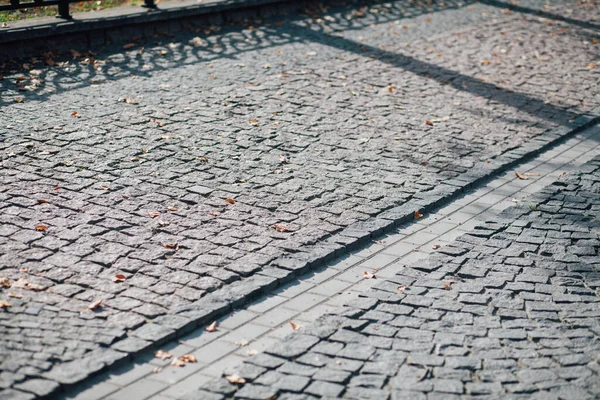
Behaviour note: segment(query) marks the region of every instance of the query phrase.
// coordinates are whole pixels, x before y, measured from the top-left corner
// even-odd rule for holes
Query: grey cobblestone
[[[297,391],[275,384],[282,375],[286,379],[301,378],[304,392],[320,397],[363,399],[408,398],[412,399],[517,398],[593,399],[598,395],[600,314],[592,311],[599,299],[597,280],[600,261],[600,222],[596,211],[600,210],[600,155],[578,172],[566,175],[520,205],[509,208],[473,231],[474,236],[484,239],[475,245],[463,240],[455,242],[452,251],[430,255],[430,264],[437,267],[419,273],[420,261],[407,265],[396,274],[397,278],[418,276],[403,292],[402,299],[376,295],[386,289],[376,287],[335,311],[320,318],[314,325],[322,329],[333,329],[333,334],[307,340],[311,327],[287,337],[281,344],[283,349],[296,348],[293,362],[273,362],[291,355],[274,350],[264,373],[255,379],[277,391],[278,396],[284,397]],[[523,230],[534,231],[546,248],[542,253],[536,247],[500,257],[494,249],[508,248]],[[562,246],[551,246],[555,239],[545,233],[558,229],[571,234]],[[543,284],[532,279],[529,287],[513,285],[522,276],[546,277]],[[458,308],[435,308],[432,299],[452,299]],[[472,269],[477,264],[484,273],[461,275],[460,271]],[[578,213],[571,212],[573,198],[578,198]],[[554,204],[558,209],[542,211],[544,204]],[[544,284],[549,277],[561,277],[551,285]],[[578,250],[583,244],[590,249],[583,254],[576,254]],[[443,270],[447,264],[456,264],[457,268]],[[486,282],[500,278],[499,284],[490,285]],[[445,283],[441,286],[427,283],[435,280]],[[226,398],[239,398],[235,391]],[[569,317],[557,318],[558,313]]]
[[[127,52],[119,48],[57,60],[54,66],[44,66],[41,59],[2,74],[1,188],[0,275],[14,283],[23,277],[36,288],[1,288],[11,305],[0,312],[2,390],[44,376],[69,385],[98,371],[148,345],[180,335],[196,324],[206,325],[223,313],[391,227],[479,179],[598,116],[598,70],[589,29],[556,21],[545,23],[529,15],[520,16],[489,6],[458,10],[439,4],[421,11],[401,0],[388,6],[372,5],[362,11],[352,5],[315,13],[317,20],[295,19],[284,23],[208,30],[205,47],[195,48],[187,43],[199,33],[183,33],[170,43],[164,38]],[[562,207],[566,221],[546,221],[561,227],[552,239],[583,241],[553,257],[569,265],[550,274],[522,273],[514,279],[490,277],[488,270],[456,265],[456,280],[484,279],[481,291],[506,284],[531,290],[593,272],[586,262],[596,245],[589,233],[576,228],[584,202],[569,198],[566,204],[550,203],[537,209],[538,214]],[[452,300],[425,295],[440,289],[428,285],[411,288],[404,299],[395,292],[396,280],[371,294],[371,299],[450,313],[457,304],[470,315],[485,315],[485,295],[468,290]],[[547,254],[537,235],[526,234],[508,244],[506,235],[480,248],[474,239],[443,251],[448,255],[474,257],[477,252],[516,257]],[[556,309],[544,309],[544,300],[523,299],[526,308],[500,307],[502,315],[557,323],[564,318],[582,319],[569,306],[582,289],[569,286],[555,295]],[[407,340],[394,343],[400,349],[424,349],[427,342],[411,343],[418,328],[402,328],[396,333]],[[573,20],[594,20],[596,10],[576,3],[567,5]],[[411,280],[438,268],[431,263],[400,279]],[[438,314],[421,311],[410,322],[437,321]],[[107,351],[96,363],[86,358],[112,347],[120,352]],[[529,35],[533,24],[538,35],[525,42],[518,38]],[[563,84],[565,70],[570,71],[571,86]],[[409,15],[407,29],[395,23]],[[549,250],[567,245],[546,241]],[[103,303],[91,311],[89,304],[102,298]],[[385,348],[384,336],[371,345]],[[123,282],[112,282],[118,273],[126,276]],[[565,5],[545,12],[561,14]],[[584,334],[567,340],[590,340]],[[598,287],[591,283],[589,297]]]

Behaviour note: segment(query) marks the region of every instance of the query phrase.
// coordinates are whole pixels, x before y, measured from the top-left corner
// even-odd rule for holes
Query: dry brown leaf
[[[112,278],[113,282],[124,282],[126,280],[126,276],[122,274],[117,274]]]
[[[99,188],[102,190],[108,191],[111,190],[111,187],[104,185],[103,185]]]
[[[43,199],[39,199],[36,201],[40,204],[44,204],[48,203],[48,201]]]
[[[34,290],[40,291],[44,289],[44,287],[40,285],[34,284],[29,282],[24,278],[19,278],[17,281],[13,282],[11,286],[15,288]]]
[[[75,117],[79,117],[79,113],[76,111],[75,111],[71,113],[71,116]]]
[[[377,277],[373,274],[367,271],[366,270],[363,274],[364,278],[367,279],[373,279]]]
[[[195,47],[205,46],[207,44],[204,40],[199,37],[193,37],[189,42],[189,44]]]
[[[417,209],[414,213],[414,219],[419,219],[423,217],[423,214],[418,210]]]
[[[171,243],[167,243],[163,245],[165,246],[164,247],[168,249],[178,250],[178,246],[175,242],[175,244]]]
[[[281,163],[288,163],[290,162],[289,158],[284,155],[280,155],[279,158]]]
[[[217,322],[215,321],[212,323],[204,329],[208,332],[212,332],[216,331],[217,326]]]
[[[440,248],[442,246],[439,244],[433,244],[432,247],[432,249],[436,250]]]
[[[167,210],[172,211],[178,211],[179,209],[177,207],[171,206],[167,208],[169,209]]]
[[[11,287],[11,283],[9,279],[5,277],[0,277],[0,287],[8,288]]]
[[[236,374],[228,376],[225,377],[225,379],[231,383],[236,384],[242,384],[242,385],[246,383],[246,380],[243,378]]]
[[[434,125],[433,122],[429,121],[431,120],[426,120],[425,123],[427,125],[432,126]]]
[[[176,358],[171,361],[171,364],[172,366],[181,367],[185,366],[186,363],[185,362],[181,360]]]
[[[197,359],[195,355],[191,354],[185,354],[178,358],[181,360],[187,363],[196,363],[197,361]]]
[[[148,215],[149,217],[154,218],[160,216],[160,213],[158,212],[149,212]]]
[[[88,307],[90,310],[94,310],[102,306],[103,300],[104,299],[99,299],[91,303]]]
[[[515,171],[515,175],[516,175],[518,179],[524,180],[528,180],[529,179],[526,175],[522,174],[517,171]]]
[[[453,280],[448,280],[444,281],[444,289],[447,290],[451,290],[452,286],[451,288],[451,285],[456,282]]]
[[[259,353],[258,352],[258,351],[254,349],[249,349],[247,352],[247,356],[253,356]]]
[[[138,101],[127,97],[123,97],[118,99],[119,102],[123,102],[128,104],[135,105],[139,104],[139,102]]]
[[[43,225],[37,225],[35,228],[36,231],[45,231],[49,228],[47,226]]]
[[[35,291],[40,291],[44,290],[44,286],[37,284],[32,283],[28,283],[26,287],[26,289],[32,290]]]
[[[0,309],[3,308],[9,307],[11,306],[11,302],[10,304],[7,300],[0,300]]]
[[[229,198],[225,198],[227,199],[223,199],[228,203],[230,204],[234,204],[236,203],[234,199]]]
[[[132,48],[136,46],[135,45],[134,43],[127,43],[129,44],[125,44],[123,47],[123,49],[127,50]]]
[[[302,326],[302,325],[295,323],[294,322],[290,320],[289,322],[293,330],[299,330]]]
[[[408,287],[407,285],[401,285],[403,286],[398,286],[397,289],[399,293],[403,294],[404,292]]]
[[[240,347],[244,347],[249,345],[249,342],[246,340],[244,339],[240,341],[235,343],[235,345]]]
[[[23,298],[23,296],[24,295],[20,294],[9,292],[8,295],[8,297],[17,298]]]
[[[221,213],[218,211],[210,211],[212,212],[208,212],[208,215],[216,217],[220,215]]]
[[[173,355],[164,350],[159,350],[155,352],[155,357],[160,359],[163,360],[170,359],[172,356]]]
[[[156,374],[162,371],[162,368],[160,367],[155,367],[152,372],[154,374]]]
[[[289,231],[289,228],[285,225],[279,224],[275,224],[274,227],[277,232],[285,232]]]

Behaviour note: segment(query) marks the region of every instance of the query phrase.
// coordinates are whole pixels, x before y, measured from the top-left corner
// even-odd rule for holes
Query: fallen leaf
[[[135,105],[139,104],[139,102],[138,101],[127,97],[123,97],[118,99],[119,102],[123,102],[128,104]]]
[[[193,37],[189,42],[189,44],[195,47],[205,46],[206,44],[206,42],[202,39],[199,37]]]
[[[31,283],[29,282],[24,278],[19,278],[19,279],[10,285],[14,288],[19,288],[39,291],[44,290],[44,287],[40,285]]]
[[[208,332],[212,332],[216,331],[217,326],[217,322],[215,321],[212,323],[204,329]]]
[[[48,201],[43,199],[39,199],[36,201],[40,204],[44,204],[48,203]]]
[[[5,277],[0,277],[0,287],[4,287],[7,288],[11,287],[11,284],[9,279]]]
[[[18,103],[23,103],[24,99],[21,97],[17,97],[13,99],[15,100],[14,101]]]
[[[166,221],[162,220],[159,220],[157,221],[158,225],[163,226],[168,226],[170,223]]]
[[[126,276],[122,274],[117,274],[112,278],[113,282],[124,282],[126,280]]]
[[[432,249],[436,250],[440,248],[442,246],[439,244],[433,244],[432,247]]]
[[[132,48],[136,46],[135,45],[134,43],[127,43],[129,44],[125,44],[123,47],[123,49],[127,50]]]
[[[409,287],[405,285],[401,285],[403,286],[398,286],[397,289],[401,294],[405,292],[404,291]]]
[[[529,178],[527,176],[516,171],[515,170],[515,175],[516,175],[518,179],[524,180],[528,180]]]
[[[298,330],[302,327],[302,325],[295,323],[294,322],[290,320],[289,322],[292,328],[292,329],[297,331]]]
[[[18,294],[10,292],[8,293],[8,297],[17,298],[23,298],[23,295],[22,294]]]
[[[76,111],[75,111],[71,113],[71,116],[76,117],[80,116],[78,115],[80,114]]]
[[[246,340],[244,339],[240,341],[235,343],[236,346],[243,347],[248,346],[249,342]]]
[[[281,163],[288,163],[290,162],[289,158],[288,158],[284,155],[280,155],[279,158]]]
[[[160,213],[158,212],[150,212],[148,213],[149,217],[154,218],[160,216]]]
[[[414,213],[414,219],[419,219],[423,217],[423,214],[418,210],[417,209]]]
[[[444,289],[447,290],[451,290],[451,285],[456,282],[453,280],[448,280],[444,281]]]
[[[364,278],[367,279],[373,279],[377,277],[373,274],[367,271],[366,270],[363,274]]]
[[[342,365],[342,361],[341,360],[337,360],[335,361],[337,365]]]
[[[242,385],[246,383],[246,380],[243,378],[236,374],[228,376],[226,376],[225,379],[234,384],[242,384]]]
[[[0,300],[0,309],[3,308],[10,307],[11,305],[12,304],[5,300]]]
[[[35,228],[36,231],[45,231],[49,228],[47,226],[43,225],[37,225]]]
[[[173,206],[171,206],[167,208],[169,209],[167,210],[172,211],[178,211],[178,208]]]
[[[279,224],[275,224],[274,227],[277,232],[285,232],[289,231],[289,228],[285,225]]]
[[[162,368],[160,367],[155,367],[152,372],[154,374],[158,373],[162,371]]]
[[[253,356],[259,353],[258,352],[258,351],[254,349],[249,349],[247,352],[247,356]]]
[[[107,191],[112,189],[108,186],[104,185],[99,188],[102,190],[104,190]]]
[[[187,363],[196,363],[197,361],[197,359],[195,355],[191,354],[185,354],[178,358],[181,360]]]
[[[429,121],[431,120],[426,120],[425,123],[427,125],[432,126],[434,125],[433,122]]]
[[[171,362],[171,364],[172,366],[181,367],[185,366],[186,363],[183,361],[179,359],[173,359]]]
[[[170,243],[166,243],[165,245],[164,243],[164,247],[168,249],[171,249],[178,250],[178,246],[175,242],[175,244]]]
[[[91,303],[88,307],[90,310],[94,310],[100,307],[101,307],[102,303],[103,303],[103,299],[99,299]]]
[[[228,203],[230,204],[234,204],[236,203],[235,200],[234,200],[230,198],[225,198],[227,199],[223,199]]]
[[[216,217],[220,215],[221,213],[218,211],[210,211],[212,212],[208,212],[208,215]]]
[[[57,186],[54,188],[52,189],[54,190],[57,191],[55,190],[60,190],[61,188],[61,186]]]
[[[155,357],[160,359],[162,360],[169,359],[173,356],[170,353],[164,350],[159,350],[155,352]]]

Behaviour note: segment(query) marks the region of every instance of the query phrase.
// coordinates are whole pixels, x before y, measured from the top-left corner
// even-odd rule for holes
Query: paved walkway
[[[309,15],[218,32],[216,27],[152,43],[53,60],[53,67],[33,61],[18,72],[8,70],[2,83],[0,138],[1,188],[0,276],[7,279],[1,298],[11,304],[0,311],[0,389],[11,398],[50,395],[149,348],[211,322],[214,318],[359,245],[373,235],[411,218],[415,209],[426,210],[449,200],[468,186],[587,124],[600,115],[600,68],[597,64],[597,8],[590,3],[561,2],[551,9],[536,1],[522,3],[520,12],[507,12],[496,2],[465,4],[450,1],[426,7],[399,1],[384,5],[308,10]],[[525,11],[541,6],[547,18],[541,20]]]
[[[527,180],[518,179],[513,171],[502,174],[481,187],[466,194],[449,205],[374,241],[362,249],[328,263],[326,267],[302,276],[270,295],[262,297],[251,304],[218,321],[216,332],[206,332],[204,327],[160,347],[176,357],[186,354],[194,354],[199,362],[180,368],[155,358],[153,352],[143,354],[133,363],[128,363],[117,370],[102,375],[83,387],[67,395],[64,399],[137,399],[150,398],[154,400],[178,399],[224,373],[229,374],[250,355],[273,347],[283,337],[294,332],[289,321],[302,325],[301,331],[319,317],[355,299],[382,279],[391,278],[405,265],[439,251],[458,237],[470,231],[482,221],[497,216],[502,210],[514,205],[530,205],[529,197],[564,174],[568,175],[600,153],[600,126],[595,126],[561,145],[518,167],[520,173],[529,175]],[[375,274],[377,279],[365,279],[364,271]]]
[[[600,253],[600,155],[576,172],[562,177],[555,183],[481,224],[426,259],[409,263],[393,263],[381,274],[374,264],[385,263],[380,255],[348,271],[339,278],[356,276],[364,269],[381,277],[370,279],[372,290],[360,293],[360,297],[305,328],[301,328],[240,366],[226,370],[223,377],[209,382],[201,389],[188,394],[184,399],[256,399],[305,400],[323,398],[376,399],[439,399],[450,400],[462,398],[494,399],[597,399],[600,395],[600,307]],[[319,292],[311,289],[308,296],[290,306],[308,304]]]

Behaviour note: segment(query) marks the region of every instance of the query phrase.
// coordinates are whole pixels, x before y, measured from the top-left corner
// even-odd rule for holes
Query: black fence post
[[[154,0],[144,0],[144,5],[143,3],[142,7],[153,9],[156,8],[156,4],[155,4]]]
[[[58,13],[57,17],[59,18],[70,19],[72,18],[69,12],[69,0],[61,0],[58,5]]]

